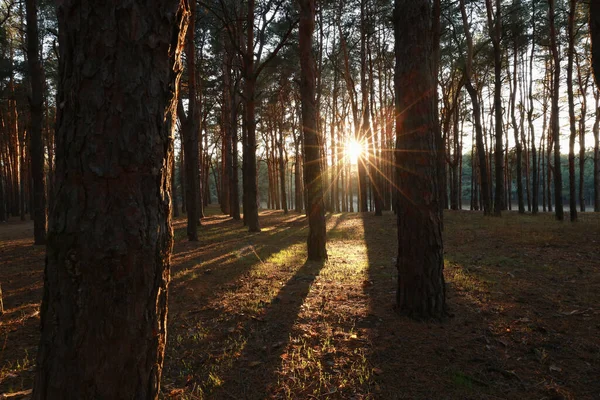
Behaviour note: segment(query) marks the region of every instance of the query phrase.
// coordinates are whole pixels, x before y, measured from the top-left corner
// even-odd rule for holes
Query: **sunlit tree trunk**
[[[326,242],[326,230],[320,157],[321,152],[317,129],[317,114],[315,96],[316,75],[314,57],[312,50],[313,36],[315,21],[315,0],[298,0],[300,11],[299,36],[299,43],[301,66],[301,83],[300,87],[302,107],[302,127],[304,139],[304,151],[306,159],[304,165],[305,184],[307,189],[307,203],[306,207],[309,223],[309,231],[307,243],[308,255],[309,260],[321,261],[327,259]]]
[[[65,1],[58,4],[60,64],[56,145],[56,185],[61,188],[56,194],[55,205],[51,213],[41,313],[41,337],[32,399],[158,399],[166,340],[167,290],[172,242],[170,186],[174,119],[180,66],[178,62],[186,28],[188,12],[178,1],[110,1],[99,3],[86,0]]]

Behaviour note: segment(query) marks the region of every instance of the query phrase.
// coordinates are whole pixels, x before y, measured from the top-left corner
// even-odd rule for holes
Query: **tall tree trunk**
[[[222,66],[223,80],[221,118],[221,125],[222,129],[221,134],[222,141],[221,152],[221,188],[220,205],[222,213],[231,215],[230,183],[231,161],[231,124],[232,102],[231,90],[232,88],[232,75],[231,71],[233,58],[230,46],[225,45],[226,48],[223,52],[223,61]],[[229,43],[229,38],[224,35],[222,42]]]
[[[46,244],[46,191],[44,179],[44,148],[42,136],[43,110],[44,73],[39,56],[39,42],[37,20],[37,8],[35,0],[25,0],[27,25],[26,29],[27,35],[27,59],[30,72],[31,94],[29,99],[30,105],[30,127],[29,131],[30,143],[31,173],[33,181],[33,195],[34,243],[38,245]]]
[[[305,183],[307,190],[307,212],[309,223],[309,233],[307,241],[308,260],[322,261],[327,259],[326,242],[326,228],[320,157],[321,152],[317,129],[317,114],[315,96],[316,75],[314,57],[312,50],[313,34],[315,22],[315,0],[298,0],[300,9],[299,36],[299,43],[301,66],[301,83],[300,87],[302,104],[302,126],[304,138],[304,151],[306,159],[304,166]]]
[[[278,142],[279,158],[279,173],[281,197],[281,203],[284,214],[288,214],[288,208],[286,191],[285,170],[286,161],[285,159],[284,146],[283,125],[281,122],[279,125],[279,138]],[[281,117],[283,119],[283,112]]]
[[[360,124],[358,140],[362,147],[362,154],[358,158],[357,166],[358,170],[358,187],[359,199],[358,212],[368,212],[367,190],[368,184],[367,163],[369,162],[368,147],[370,132],[370,116],[368,96],[367,65],[367,53],[366,49],[369,36],[367,21],[366,0],[361,0],[360,5],[361,9],[360,18],[361,23],[360,28],[361,33],[360,38],[360,48],[361,62],[360,81],[362,100],[361,99],[362,109],[362,120]]]
[[[443,274],[443,247],[438,186],[435,129],[435,80],[431,64],[432,53],[430,24],[431,20],[431,8],[428,0],[395,0],[394,16],[396,69],[395,74],[396,108],[396,161],[399,187],[398,206],[398,241],[399,245],[397,261],[398,277],[397,305],[399,311],[416,318],[441,317],[445,312],[445,284]]]
[[[535,9],[536,4],[535,0],[532,4],[532,15],[531,19],[532,23],[531,51],[529,61],[529,83],[528,92],[529,106],[527,114],[529,129],[531,137],[532,177],[532,214],[537,214],[539,210],[539,181],[538,156],[535,141],[535,130],[533,122],[534,103],[533,98],[533,63],[535,52],[535,42],[536,38],[535,33],[536,29],[535,20],[536,22]]]
[[[494,213],[496,216],[500,216],[502,210],[506,208],[504,201],[504,160],[503,137],[502,98],[502,66],[501,57],[502,51],[501,47],[502,21],[500,0],[495,1],[496,9],[494,14],[492,4],[492,0],[486,0],[486,4],[488,24],[492,41],[494,58],[494,104],[495,126],[495,190]]]
[[[231,145],[229,149],[231,161],[230,180],[230,205],[231,215],[234,220],[241,220],[239,197],[239,173],[238,150],[238,111],[239,109],[237,92],[236,90],[237,84],[231,87],[231,96],[232,100],[230,129],[231,139],[230,141]]]
[[[576,0],[569,0],[568,25],[568,46],[567,55],[568,59],[567,66],[567,91],[569,114],[569,125],[570,129],[568,162],[569,166],[569,191],[570,219],[572,222],[577,220],[576,188],[575,165],[575,155],[574,151],[575,145],[575,140],[577,135],[574,100],[573,85],[574,51],[575,41],[575,10]]]
[[[523,188],[522,169],[522,143],[519,132],[519,126],[517,122],[515,111],[516,105],[517,79],[517,63],[518,49],[516,39],[513,48],[513,74],[512,79],[511,102],[511,119],[513,127],[516,150],[516,174],[517,188],[518,212],[522,214],[525,212]],[[510,196],[511,191],[510,188],[508,192]],[[509,207],[510,205],[510,197],[509,198]]]
[[[555,24],[555,0],[548,0],[549,6],[550,46],[553,60],[554,76],[553,80],[552,93],[551,123],[554,148],[554,179],[555,201],[555,213],[556,219],[562,221],[564,217],[562,193],[562,181],[560,151],[560,138],[559,109],[558,105],[559,97],[560,75],[560,61],[557,42],[557,32]]]
[[[256,76],[254,68],[254,28],[255,0],[248,0],[247,13],[246,50],[244,56],[244,73],[245,85],[244,89],[245,105],[245,116],[246,138],[244,149],[244,176],[243,183],[246,200],[244,206],[244,220],[247,225],[250,232],[260,232],[257,198],[258,195],[256,173],[257,169],[256,154],[257,147],[256,136],[255,104],[256,90]]]
[[[199,166],[197,112],[195,74],[195,46],[194,42],[195,32],[195,1],[190,3],[190,11],[192,16],[187,33],[185,48],[187,63],[188,89],[188,110],[187,117],[180,98],[178,105],[178,114],[182,125],[185,171],[186,185],[187,227],[187,236],[190,241],[198,241],[198,224],[200,216],[199,207],[200,187]]]
[[[81,399],[158,399],[160,383],[166,341],[167,291],[173,237],[170,213],[171,159],[173,155],[173,133],[177,82],[180,70],[179,59],[189,12],[176,1],[91,2],[65,0],[57,8],[60,37],[59,109],[56,140],[56,184],[59,188],[50,218],[44,288],[41,310],[41,337],[32,399],[76,398]]]
[[[599,101],[600,95],[600,91],[597,87],[594,92],[595,98],[595,104],[596,114],[593,129],[594,140],[593,173],[594,207],[594,212],[600,212],[600,106]]]

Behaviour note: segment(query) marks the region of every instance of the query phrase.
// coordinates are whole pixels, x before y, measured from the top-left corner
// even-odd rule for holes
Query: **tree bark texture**
[[[325,209],[324,205],[321,164],[320,160],[321,152],[317,129],[317,115],[315,95],[316,83],[316,72],[315,59],[312,51],[313,35],[315,20],[315,0],[298,0],[300,10],[299,33],[299,45],[301,65],[301,83],[300,87],[302,108],[302,128],[304,139],[304,180],[307,191],[307,198],[306,207],[309,223],[309,233],[307,241],[308,260],[321,261],[327,259]]]
[[[179,59],[189,15],[186,2],[140,0],[95,2],[87,0],[66,0],[58,3],[60,63],[56,144],[56,199],[50,217],[41,317],[41,333],[33,395],[34,399],[158,399],[166,339],[167,291],[173,237],[170,213],[171,160],[173,156],[173,128],[180,66]]]
[[[396,0],[394,14],[396,67],[395,72],[396,116],[396,164],[398,188],[398,255],[397,259],[398,279],[397,304],[399,312],[415,318],[440,318],[445,312],[445,286],[443,274],[443,249],[437,168],[437,149],[435,137],[435,109],[436,89],[431,60],[432,53],[430,25],[431,17],[431,8],[429,0]]]

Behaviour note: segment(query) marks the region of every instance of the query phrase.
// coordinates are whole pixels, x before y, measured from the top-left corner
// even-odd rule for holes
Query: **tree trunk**
[[[178,114],[182,125],[185,171],[186,185],[187,227],[187,236],[189,241],[198,241],[198,223],[200,215],[199,205],[200,189],[198,144],[197,123],[195,72],[195,46],[194,41],[195,31],[194,27],[195,21],[195,17],[191,17],[186,39],[185,48],[187,63],[188,89],[188,111],[186,116],[181,99],[179,100],[178,109]],[[195,1],[190,2],[190,11],[192,16],[195,15]]]
[[[445,312],[445,284],[443,274],[443,245],[441,228],[435,133],[435,78],[433,74],[431,61],[432,53],[430,25],[431,17],[431,8],[428,0],[395,0],[394,18],[396,67],[395,72],[396,107],[396,167],[399,187],[398,206],[398,239],[399,247],[397,260],[398,276],[397,307],[400,312],[416,318],[440,318]]]
[[[522,169],[522,141],[520,140],[519,127],[517,121],[515,112],[516,104],[517,80],[517,62],[518,50],[517,43],[515,40],[513,48],[513,74],[512,79],[511,102],[511,119],[513,128],[516,150],[516,173],[517,189],[518,211],[521,215],[525,212],[523,188]],[[509,206],[511,205],[510,200],[510,195],[511,191],[509,188]]]
[[[175,163],[175,156],[172,157],[171,166],[171,187],[172,195],[171,193],[172,203],[172,207],[173,217],[179,217],[179,213],[178,200],[176,186],[176,177],[175,170],[176,172]]]
[[[536,19],[535,12],[535,8],[536,2],[532,2],[532,18],[531,16],[532,26],[531,51],[529,61],[529,84],[528,91],[529,107],[527,115],[531,138],[532,176],[532,214],[537,214],[539,210],[539,183],[538,156],[535,141],[535,131],[533,121],[534,102],[533,99],[533,63],[535,51],[535,32],[536,28],[535,23]]]
[[[327,259],[326,242],[326,228],[320,157],[321,152],[317,129],[317,114],[315,96],[316,75],[314,57],[312,50],[313,35],[315,20],[315,0],[298,0],[300,11],[299,34],[299,43],[301,66],[301,83],[300,87],[302,107],[302,126],[304,138],[304,151],[306,159],[304,166],[304,179],[307,190],[307,212],[309,224],[309,233],[307,241],[308,260],[322,261]]]
[[[502,54],[501,43],[502,24],[500,0],[495,1],[496,7],[495,16],[492,5],[492,0],[486,0],[486,5],[488,24],[490,36],[492,40],[494,59],[494,104],[495,126],[495,189],[494,212],[495,216],[500,216],[502,210],[506,208],[504,201],[504,160],[503,137],[502,98],[502,78],[501,73],[502,69],[501,54]]]
[[[247,225],[250,232],[260,232],[260,227],[258,214],[257,193],[257,172],[256,153],[257,149],[256,136],[255,106],[256,86],[256,76],[254,68],[254,26],[255,0],[248,0],[247,13],[246,51],[244,57],[244,70],[245,86],[244,90],[245,104],[245,115],[246,137],[244,149],[244,178],[243,183],[246,200],[244,206],[244,220]]]
[[[600,94],[598,88],[595,91],[595,104],[596,112],[595,121],[593,126],[594,144],[593,169],[593,177],[594,199],[594,212],[600,212],[600,113],[599,100]]]
[[[231,66],[233,58],[228,50],[224,50],[222,67],[223,79],[222,104],[221,113],[221,136],[222,140],[221,153],[221,190],[220,203],[221,211],[225,214],[231,214],[230,183],[231,159],[231,114],[232,104],[231,88],[232,84],[231,79]],[[229,37],[225,37],[223,41],[229,41]]]
[[[281,198],[281,203],[284,214],[288,214],[288,208],[286,190],[285,171],[286,159],[285,161],[284,144],[283,127],[280,123],[279,130],[279,139],[278,143],[279,157],[279,171]]]
[[[31,173],[33,181],[33,196],[34,241],[36,245],[46,244],[46,191],[44,179],[44,148],[42,136],[43,110],[44,72],[39,57],[39,44],[37,20],[37,8],[35,0],[25,0],[27,25],[26,29],[27,35],[27,57],[30,73],[31,92],[30,99],[30,127],[29,131],[30,143]]]
[[[549,6],[550,45],[553,61],[554,74],[552,92],[551,124],[554,146],[554,168],[555,212],[556,219],[562,221],[564,217],[562,193],[562,181],[560,151],[560,136],[559,113],[559,108],[558,104],[559,98],[560,74],[560,61],[557,42],[557,33],[555,25],[555,0],[548,0]]]
[[[568,46],[567,55],[568,59],[567,68],[567,91],[569,114],[569,125],[570,129],[568,162],[569,166],[569,190],[570,220],[573,222],[577,220],[576,189],[575,164],[575,155],[574,151],[575,145],[575,141],[577,134],[575,112],[573,86],[573,69],[574,63],[575,29],[574,24],[576,0],[569,0],[568,27]],[[561,171],[559,167],[557,171]]]
[[[57,8],[60,37],[60,62],[56,151],[56,184],[59,188],[50,218],[43,299],[41,309],[41,339],[38,354],[33,399],[71,398],[76,399],[158,399],[166,339],[167,291],[173,235],[171,227],[170,204],[171,159],[173,155],[173,133],[177,82],[180,70],[179,59],[189,12],[177,2],[108,1],[103,3],[65,0]]]

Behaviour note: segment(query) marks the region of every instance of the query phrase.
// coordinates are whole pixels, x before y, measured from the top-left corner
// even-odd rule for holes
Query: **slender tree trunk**
[[[523,214],[525,211],[523,191],[522,168],[522,141],[520,140],[519,127],[517,121],[515,112],[516,104],[517,80],[517,60],[518,50],[517,43],[515,40],[513,50],[513,69],[511,97],[511,118],[513,127],[516,150],[516,169],[518,212]],[[511,192],[510,188],[508,192],[510,197]],[[509,196],[509,206],[511,205]]]
[[[37,8],[35,0],[25,0],[27,25],[26,29],[27,35],[27,59],[30,72],[31,94],[29,99],[30,105],[30,127],[29,131],[30,143],[31,174],[33,181],[33,202],[34,236],[34,243],[38,245],[46,244],[46,192],[44,174],[44,148],[42,136],[43,110],[44,72],[39,57],[39,42],[37,20]]]
[[[176,182],[176,169],[175,156],[172,157],[171,166],[171,189],[172,207],[173,217],[179,217],[178,196],[177,197]]]
[[[594,91],[595,99],[595,104],[596,114],[593,129],[594,140],[593,173],[594,202],[594,212],[600,212],[600,107],[599,103],[600,93],[598,88]]]
[[[197,241],[198,239],[199,205],[200,190],[198,141],[197,126],[197,114],[195,74],[195,46],[194,42],[195,32],[195,17],[190,19],[190,24],[187,34],[185,49],[187,61],[188,83],[188,110],[187,117],[180,98],[178,105],[178,114],[182,126],[186,185],[187,227],[187,236],[189,241]],[[190,2],[190,13],[195,16],[195,2]]]
[[[304,151],[306,160],[304,164],[305,178],[305,184],[307,188],[307,212],[309,223],[309,233],[307,242],[308,260],[322,261],[327,259],[326,242],[326,228],[320,157],[321,152],[317,129],[317,114],[315,96],[316,75],[314,57],[312,50],[313,34],[315,22],[315,0],[298,0],[300,9],[299,42],[301,66],[301,78],[302,122],[304,141]]]
[[[558,100],[559,102],[560,70],[560,61],[557,42],[557,33],[555,25],[555,0],[548,0],[549,6],[550,48],[552,53],[554,72],[552,100],[551,120],[554,150],[554,179],[555,201],[555,213],[556,219],[562,221],[564,217],[562,193],[562,181],[560,151],[560,136],[559,113]]]
[[[538,156],[535,141],[535,130],[533,122],[534,101],[533,100],[533,63],[535,52],[536,29],[535,20],[536,22],[535,9],[536,4],[535,0],[532,4],[532,15],[531,19],[532,23],[531,51],[529,61],[529,84],[528,91],[529,107],[527,115],[531,139],[532,174],[532,214],[537,214],[539,210],[539,183]]]
[[[56,183],[59,188],[50,218],[43,299],[41,309],[41,337],[32,399],[158,399],[166,339],[167,291],[173,236],[170,217],[171,169],[176,91],[180,68],[179,59],[189,12],[176,1],[132,2],[111,1],[102,3],[66,0],[57,7],[60,37],[59,107],[56,141]],[[87,15],[84,24],[72,20],[83,14]]]
[[[495,126],[495,190],[494,213],[496,216],[500,216],[502,210],[506,208],[504,201],[504,160],[503,137],[502,98],[502,67],[501,56],[502,52],[501,47],[502,21],[500,0],[495,1],[496,9],[494,14],[492,4],[492,0],[486,0],[486,5],[488,20],[488,24],[493,45],[494,63],[494,104]]]
[[[430,25],[431,17],[431,8],[428,0],[395,0],[394,18],[396,67],[395,72],[396,107],[396,130],[397,134],[396,157],[399,191],[402,195],[398,196],[398,239],[399,247],[397,260],[398,278],[397,305],[399,311],[415,318],[440,318],[445,312],[445,292],[442,229],[440,214],[435,132],[435,80],[431,64],[432,53]]]
[[[245,86],[244,90],[245,102],[245,116],[246,138],[244,150],[244,195],[247,197],[244,205],[244,220],[248,227],[250,232],[260,232],[257,198],[258,194],[257,187],[257,177],[256,173],[257,169],[256,154],[257,147],[256,136],[255,103],[256,91],[256,79],[254,67],[254,26],[255,0],[249,0],[247,8],[247,25],[246,38],[247,42],[244,58],[244,70]]]
[[[231,215],[231,204],[230,191],[231,185],[230,181],[231,163],[231,124],[232,102],[231,89],[232,91],[232,78],[231,73],[233,58],[231,54],[232,50],[225,44],[226,50],[223,51],[223,61],[222,66],[223,80],[222,103],[221,114],[222,138],[221,155],[222,159],[221,168],[221,192],[220,201],[221,211],[225,214]],[[225,37],[221,40],[229,44],[229,38]]]
[[[567,91],[569,114],[569,125],[570,129],[569,142],[569,153],[568,157],[569,171],[569,192],[570,220],[573,222],[577,220],[576,187],[575,166],[575,155],[574,151],[575,145],[575,141],[577,134],[575,112],[573,86],[573,80],[575,33],[575,29],[574,25],[576,0],[569,0],[568,27],[568,46],[567,55],[568,59],[567,68]]]

